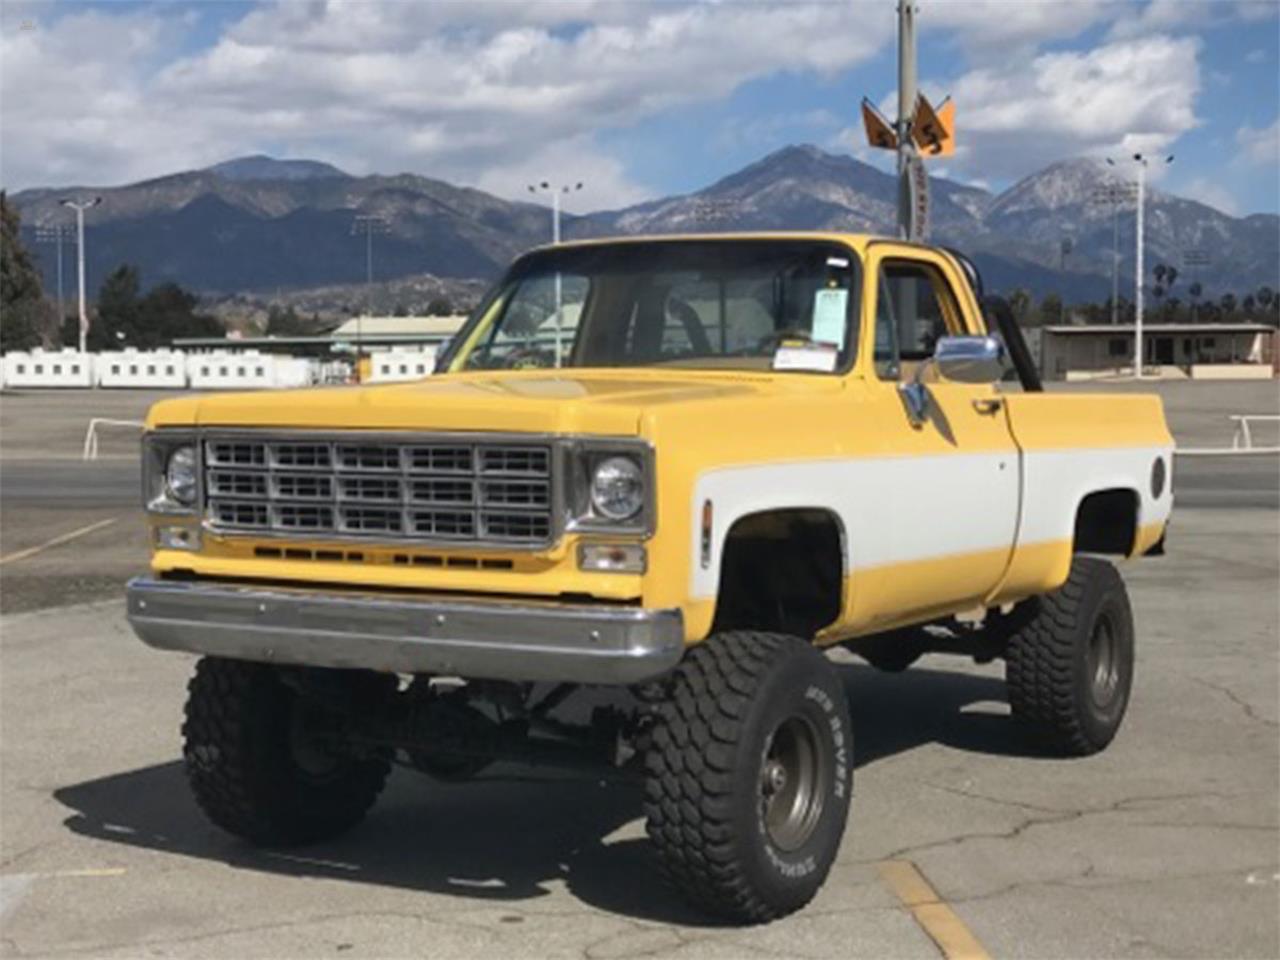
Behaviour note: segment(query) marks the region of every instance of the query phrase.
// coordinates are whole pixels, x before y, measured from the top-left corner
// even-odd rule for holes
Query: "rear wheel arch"
[[[844,605],[848,566],[848,541],[842,520],[832,509],[821,507],[787,507],[759,511],[735,517],[721,542],[719,572],[712,632],[740,629],[773,630],[807,638],[839,618]]]
[[[1137,541],[1141,500],[1140,494],[1132,488],[1118,487],[1092,491],[1082,497],[1076,508],[1073,527],[1072,552],[1120,556],[1130,556]]]

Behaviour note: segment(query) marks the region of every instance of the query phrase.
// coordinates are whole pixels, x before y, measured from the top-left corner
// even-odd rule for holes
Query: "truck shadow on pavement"
[[[370,816],[350,834],[326,843],[276,850],[254,848],[208,824],[190,796],[179,760],[62,787],[53,796],[72,812],[64,822],[69,831],[91,838],[225,864],[238,869],[397,887],[500,904],[517,913],[518,903],[549,895],[549,885],[561,880],[572,895],[588,906],[630,917],[693,925],[709,924],[663,884],[643,832],[640,788],[633,783],[514,767],[496,767],[466,784],[443,784],[416,773],[396,770]],[[1003,683],[997,678],[919,668],[889,676],[860,665],[839,665],[852,709],[856,767],[931,743],[982,754],[1031,756],[1006,712],[972,712],[975,706],[1004,701]]]

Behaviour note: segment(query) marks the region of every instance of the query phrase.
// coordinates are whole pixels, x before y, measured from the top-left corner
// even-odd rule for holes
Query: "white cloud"
[[[980,68],[961,76],[950,88],[957,102],[957,146],[974,146],[956,159],[971,166],[970,173],[987,177],[1018,176],[1054,160],[1085,153],[1160,151],[1198,124],[1193,105],[1199,87],[1198,42],[1192,38],[1155,36],[1139,40],[1112,42],[1087,51],[1044,53],[1030,60]]]
[[[3,179],[12,187],[87,178],[99,183],[132,180],[252,152],[315,156],[356,172],[408,170],[471,184],[515,184],[540,164],[555,163],[568,179],[599,178],[593,198],[606,205],[628,202],[646,191],[626,177],[622,163],[595,149],[592,137],[680,105],[722,98],[748,80],[786,70],[834,74],[876,53],[892,35],[892,15],[870,15],[851,33],[847,7],[827,3],[741,4],[559,3],[510,4],[318,3],[255,8],[224,32],[212,47],[154,67],[161,52],[181,48],[182,20],[149,10],[75,12],[42,22],[38,31],[0,35],[0,79],[5,91]]]
[[[1280,164],[1280,117],[1269,126],[1259,129],[1246,125],[1240,127],[1235,136],[1236,145],[1240,150],[1240,158],[1246,163],[1252,165],[1276,167]]]
[[[1234,217],[1239,214],[1239,206],[1236,198],[1228,189],[1219,182],[1202,177],[1198,177],[1179,185],[1178,194],[1198,201]]]
[[[942,30],[957,35],[962,45],[982,57],[990,56],[993,51],[1000,51],[1003,60],[1020,48],[1029,49],[1044,42],[1074,37],[1095,23],[1112,18],[1127,5],[1124,0],[946,0],[926,5],[917,20],[923,30]]]

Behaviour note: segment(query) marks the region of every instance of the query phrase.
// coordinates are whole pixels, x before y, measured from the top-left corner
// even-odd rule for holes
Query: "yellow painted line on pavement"
[[[0,557],[0,566],[28,558],[51,548],[71,541],[116,523],[119,518],[109,518],[85,526],[53,538],[43,543]]]
[[[934,942],[947,960],[991,960],[990,955],[954,911],[937,893],[914,863],[907,860],[882,861],[878,866],[882,879],[898,898],[912,913],[918,924]]]

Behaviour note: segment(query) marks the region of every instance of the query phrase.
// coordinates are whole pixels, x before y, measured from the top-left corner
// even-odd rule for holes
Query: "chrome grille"
[[[298,535],[495,542],[532,546],[549,543],[554,533],[551,444],[433,438],[421,441],[215,437],[203,441],[206,513],[210,526],[230,532],[279,532]]]

